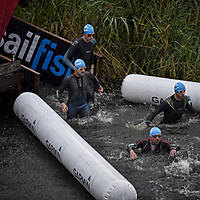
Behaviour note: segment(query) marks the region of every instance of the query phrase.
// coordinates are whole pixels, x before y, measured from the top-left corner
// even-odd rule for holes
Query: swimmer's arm
[[[158,105],[155,109],[155,110],[150,113],[147,118],[145,122],[145,123],[148,127],[150,123],[155,117],[157,115],[161,112],[165,110],[167,106],[168,106],[166,102],[161,103],[159,106]]]
[[[133,143],[132,144],[128,144],[126,148],[127,152],[128,152],[131,159],[135,159],[139,157],[137,155],[134,150],[135,149],[139,148],[137,146],[137,144]]]

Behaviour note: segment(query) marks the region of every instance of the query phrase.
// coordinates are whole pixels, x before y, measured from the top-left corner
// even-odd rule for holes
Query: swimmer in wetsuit
[[[134,150],[137,149],[141,149],[141,153],[145,153],[152,152],[157,153],[161,152],[165,152],[169,153],[169,157],[173,157],[176,156],[176,151],[180,149],[180,147],[175,145],[161,139],[161,130],[157,127],[152,127],[149,134],[149,138],[145,139],[141,139],[135,143],[127,145],[126,150],[127,150],[129,154],[131,159],[134,159],[139,158]]]
[[[84,26],[84,32],[83,36],[76,39],[75,40],[69,48],[65,54],[63,60],[69,67],[73,69],[75,68],[74,63],[75,60],[79,58],[80,59],[81,59],[85,62],[86,66],[86,70],[92,72],[90,73],[94,74],[94,57],[93,52],[96,46],[96,41],[94,37],[95,34],[93,26],[89,24],[88,24]]]
[[[95,73],[94,69],[95,57],[93,53],[96,46],[96,41],[94,37],[95,33],[94,28],[91,24],[87,24],[84,26],[83,35],[83,36],[76,39],[75,40],[66,52],[63,58],[64,63],[72,69],[75,70],[74,62],[78,59],[82,59],[85,63],[86,67],[86,71],[89,71],[93,76]],[[88,94],[87,101],[93,101],[94,103],[94,96],[95,86],[92,81],[88,80],[88,87],[90,92]]]
[[[83,117],[88,116],[91,114],[87,99],[88,97],[87,95],[89,91],[88,92],[89,88],[87,87],[89,83],[89,81],[92,81],[95,87],[95,91],[97,91],[101,94],[103,92],[103,88],[99,83],[97,79],[90,72],[86,72],[86,67],[84,61],[81,59],[77,59],[75,62],[75,72],[64,79],[58,88],[56,92],[57,97],[60,103],[62,108],[62,112],[67,112],[67,119],[71,119],[78,116]],[[62,94],[65,89],[68,91],[68,97],[67,104],[65,104],[65,99],[63,95]]]
[[[186,87],[185,89],[185,85],[179,82],[175,84],[174,88],[175,94],[174,94],[162,102],[161,103],[152,113],[150,113],[145,122],[146,126],[149,126],[150,123],[154,118],[157,115],[161,112],[164,112],[164,116],[160,123],[161,124],[173,124],[177,123],[177,121],[181,119],[182,116],[186,109],[190,112],[195,115],[198,115],[196,111],[194,110],[190,97],[185,95]]]

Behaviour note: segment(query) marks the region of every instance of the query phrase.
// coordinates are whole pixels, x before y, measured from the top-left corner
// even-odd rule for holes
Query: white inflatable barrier
[[[45,146],[72,174],[85,188],[96,200],[133,200],[137,199],[136,191],[132,184],[115,169],[78,134],[52,109],[37,95],[29,92],[19,95],[14,104],[14,111],[17,116]]]
[[[174,86],[177,82],[181,82],[185,85],[186,89],[186,95],[190,96],[194,108],[199,112],[200,110],[200,83],[180,80],[171,79],[158,77],[135,74],[134,74],[133,74],[126,76],[122,83],[121,90],[122,96],[123,96],[125,100],[136,103],[149,103],[155,105],[159,105],[160,101],[174,94]]]

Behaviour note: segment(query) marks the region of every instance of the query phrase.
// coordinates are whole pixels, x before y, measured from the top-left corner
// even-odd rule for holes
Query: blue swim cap
[[[80,69],[78,68],[85,67],[86,66],[84,61],[81,59],[77,59],[74,64],[75,66],[75,70]]]
[[[89,24],[88,24],[84,26],[84,35],[87,34],[94,34],[95,33],[94,30],[93,26]]]
[[[185,85],[180,82],[179,82],[175,84],[174,89],[175,93],[177,93],[183,90],[186,90]]]
[[[149,135],[151,137],[155,135],[161,135],[161,131],[158,127],[155,127],[151,128]]]

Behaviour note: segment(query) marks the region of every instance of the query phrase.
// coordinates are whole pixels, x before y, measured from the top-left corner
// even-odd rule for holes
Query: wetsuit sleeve
[[[161,142],[162,146],[162,149],[168,151],[169,152],[174,149],[174,150],[178,151],[180,148],[181,147],[174,144],[170,144],[169,142],[162,140],[161,139],[162,143]]]
[[[70,51],[70,47],[65,54],[63,58],[64,63],[72,69],[75,70],[75,67],[72,63],[69,58]]]
[[[58,90],[56,90],[56,95],[60,103],[63,103],[65,98],[64,97],[62,94],[64,90],[68,87],[68,80],[66,79],[64,79],[61,83],[58,88]]]
[[[147,142],[148,141],[142,139],[140,140],[135,143],[128,144],[126,148],[127,151],[130,152],[130,150],[133,150],[141,148],[143,149]]]
[[[186,96],[187,104],[186,102],[186,107],[189,111],[190,112],[194,114],[196,114],[197,113],[193,107],[192,104],[191,100],[189,96]]]
[[[90,73],[88,73],[89,78],[93,81],[94,85],[95,92],[96,90],[97,92],[100,86],[99,79],[98,81],[97,77]]]
[[[160,105],[155,108],[155,110],[150,113],[147,118],[145,122],[149,127],[150,122],[154,119],[157,114],[158,116],[158,114],[166,109],[168,105],[166,102],[162,102]]]
[[[162,140],[161,141],[161,149],[166,151],[169,152],[171,151],[171,144],[169,142]]]
[[[65,54],[63,58],[64,63],[66,63],[71,69],[75,70],[75,68],[71,61],[77,52],[79,47],[78,48],[79,42],[76,40],[75,40]]]
[[[171,144],[170,146],[170,150],[175,149],[176,151],[180,150],[180,146],[179,146],[175,144]]]
[[[126,149],[128,153],[132,150],[137,149],[137,144],[135,143],[130,143],[132,144],[128,144],[126,147]]]

